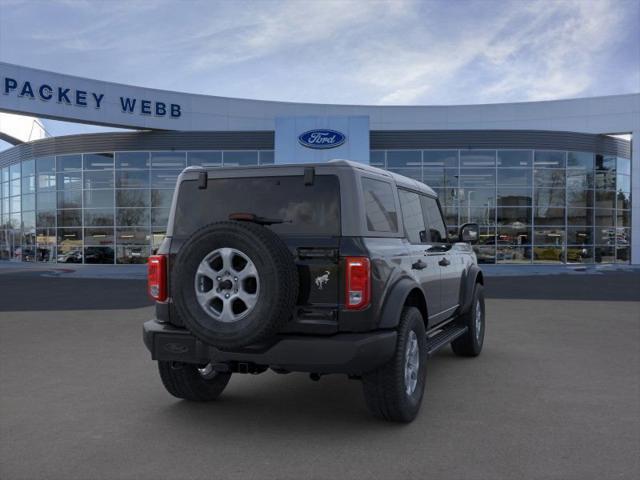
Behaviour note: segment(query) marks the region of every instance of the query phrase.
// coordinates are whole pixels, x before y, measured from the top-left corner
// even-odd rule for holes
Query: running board
[[[427,356],[431,357],[441,349],[453,341],[467,332],[468,328],[467,326],[450,325],[445,327],[439,332],[432,336],[427,338]]]

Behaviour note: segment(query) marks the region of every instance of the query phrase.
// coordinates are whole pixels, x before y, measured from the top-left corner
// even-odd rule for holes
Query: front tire
[[[159,372],[163,385],[168,392],[175,397],[182,399],[201,402],[214,400],[218,398],[225,388],[231,376],[231,373],[221,373],[213,371],[211,365],[200,367],[196,365],[166,361],[158,361]]]
[[[402,311],[398,331],[398,337],[396,351],[392,359],[388,363],[377,370],[363,375],[363,387],[365,400],[368,408],[373,415],[386,420],[400,422],[411,422],[419,412],[424,392],[426,376],[426,335],[422,313],[416,307],[404,307]]]
[[[469,327],[466,333],[452,342],[451,344],[453,352],[458,356],[473,357],[478,356],[482,350],[486,327],[485,312],[485,306],[483,286],[477,282],[475,285],[472,304],[469,310],[459,318],[459,325]]]

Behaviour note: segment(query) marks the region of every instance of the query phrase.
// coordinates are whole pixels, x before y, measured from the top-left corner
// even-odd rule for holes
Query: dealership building
[[[116,84],[0,63],[0,112],[128,129],[132,131],[50,137],[26,142],[12,136],[0,126],[0,138],[15,145],[0,152],[0,259],[12,261],[86,263],[140,263],[146,259],[164,238],[170,203],[178,174],[187,166],[217,167],[320,162],[343,157],[411,177],[430,185],[438,194],[451,233],[467,221],[480,224],[482,241],[475,247],[480,262],[503,264],[640,264],[640,141],[640,94],[539,102],[452,106],[362,106],[291,103],[206,96]]]

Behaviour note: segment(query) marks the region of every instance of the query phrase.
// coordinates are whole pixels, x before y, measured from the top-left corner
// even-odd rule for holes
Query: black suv
[[[362,380],[366,402],[372,413],[389,420],[411,421],[419,410],[425,385],[425,365],[428,357],[450,342],[456,355],[477,356],[482,348],[485,331],[483,277],[470,244],[478,239],[478,225],[462,225],[457,239],[449,239],[437,197],[429,187],[412,179],[354,162],[338,160],[321,164],[211,169],[190,166],[180,175],[172,205],[167,234],[157,254],[149,259],[149,293],[156,301],[156,318],[144,323],[144,341],[158,365],[163,385],[175,397],[199,401],[213,400],[220,395],[233,373],[260,373],[270,369],[278,373],[309,372],[316,381],[322,374],[341,373]]]

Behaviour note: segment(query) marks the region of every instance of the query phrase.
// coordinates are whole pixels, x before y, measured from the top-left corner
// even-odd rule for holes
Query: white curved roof
[[[302,116],[318,116],[365,115],[369,117],[371,130],[450,130],[473,129],[520,129],[570,131],[589,133],[626,133],[640,130],[640,93],[621,95],[552,101],[474,105],[430,106],[372,106],[293,103],[219,97],[153,89],[107,82],[56,73],[0,62],[0,84],[4,90],[8,77],[11,90],[6,94],[0,95],[0,111],[10,112],[68,121],[137,129],[239,131],[275,130],[275,117]],[[136,99],[136,104],[131,113],[122,110],[122,99]],[[180,116],[171,117],[167,112],[171,104],[178,105]],[[146,108],[147,114],[142,112],[142,101],[149,101]],[[164,106],[158,111],[164,115],[155,114],[158,102]],[[58,99],[59,91],[67,91]]]

